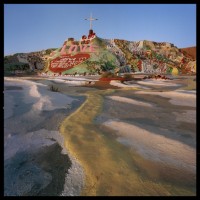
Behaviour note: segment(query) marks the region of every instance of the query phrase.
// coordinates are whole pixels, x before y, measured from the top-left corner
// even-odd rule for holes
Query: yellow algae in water
[[[146,195],[173,195],[173,191],[164,183],[155,182],[148,178],[145,174],[141,174],[141,170],[140,165],[145,164],[144,159],[139,156],[121,144],[104,132],[98,126],[93,123],[94,118],[100,113],[104,96],[115,91],[113,90],[108,90],[106,91],[93,91],[87,92],[87,99],[77,110],[64,120],[60,127],[60,131],[63,135],[65,139],[65,144],[70,153],[77,158],[84,169],[85,175],[85,185],[81,195],[88,196],[94,195],[99,196],[126,196],[135,195],[139,196]],[[184,195],[183,191],[177,189],[176,194]]]

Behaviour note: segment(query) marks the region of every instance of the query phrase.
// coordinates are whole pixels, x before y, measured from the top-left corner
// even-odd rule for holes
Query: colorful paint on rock
[[[178,75],[178,69],[177,68],[173,68],[172,73],[172,75]]]
[[[88,36],[83,35],[79,41],[75,41],[74,38],[69,38],[63,42],[62,47],[48,53],[43,51],[37,53],[19,54],[14,59],[13,56],[9,56],[12,63],[18,62],[27,63],[32,70],[42,70],[43,73],[50,75],[63,74],[61,75],[70,74],[100,74],[106,71],[110,71],[114,73],[118,72],[122,73],[139,72],[149,74],[170,74],[174,75],[179,74],[196,74],[196,58],[192,57],[184,51],[174,46],[173,44],[165,42],[160,43],[146,40],[140,41],[130,41],[115,39],[104,39],[97,37],[93,30],[89,30]],[[7,65],[7,64],[4,60],[4,64]]]
[[[82,63],[89,58],[90,58],[90,55],[85,53],[83,54],[84,53],[79,53],[75,55],[74,56],[70,54],[65,55],[60,57],[58,57],[54,59],[50,62],[50,66],[49,68],[52,72],[59,73],[70,69],[77,65],[81,64]]]

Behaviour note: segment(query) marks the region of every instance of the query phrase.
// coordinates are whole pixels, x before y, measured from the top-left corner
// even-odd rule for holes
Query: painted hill
[[[97,37],[93,30],[90,30],[88,36],[83,35],[80,41],[75,41],[74,38],[68,38],[60,48],[37,52],[26,54],[18,54],[17,57],[18,61],[23,63],[28,63],[32,70],[42,70],[42,72],[51,75],[84,74],[100,74],[106,71],[110,71],[114,73],[122,73],[137,72],[153,74],[189,74],[196,73],[196,62],[193,55],[189,55],[195,50],[188,48],[187,50],[178,48],[172,44],[167,42],[156,42],[144,40],[142,41],[129,41],[117,39],[104,39]],[[7,62],[9,59],[7,56]]]
[[[195,61],[196,59],[196,47],[189,47],[187,48],[181,48],[181,50],[182,52],[187,54],[193,58]]]

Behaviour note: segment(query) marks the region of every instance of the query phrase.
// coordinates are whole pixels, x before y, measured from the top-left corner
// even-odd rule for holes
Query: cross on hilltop
[[[90,30],[92,30],[92,21],[97,20],[99,19],[92,18],[92,14],[91,12],[90,18],[84,19],[90,21]]]

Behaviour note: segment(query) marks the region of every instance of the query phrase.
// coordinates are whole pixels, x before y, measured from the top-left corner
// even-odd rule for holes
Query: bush
[[[123,79],[124,77],[125,81],[129,81],[133,80],[133,78],[131,74],[124,74]]]
[[[56,86],[51,85],[50,88],[51,91],[55,92],[59,92],[58,88],[54,87]]]
[[[100,76],[103,78],[113,78],[117,77],[115,74],[109,71],[110,72],[105,72]]]
[[[113,62],[108,61],[106,62],[105,62],[100,66],[101,70],[105,72],[106,71],[112,70],[116,68],[116,66],[111,63]]]

